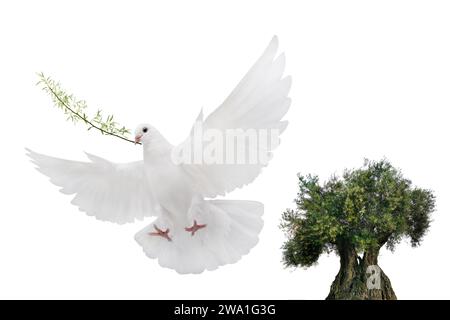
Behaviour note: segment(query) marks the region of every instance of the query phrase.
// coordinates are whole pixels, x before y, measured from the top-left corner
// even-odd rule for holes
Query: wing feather
[[[247,73],[221,105],[204,120],[202,111],[196,121],[201,123],[203,131],[210,129],[219,130],[224,133],[229,129],[250,129],[263,130],[278,129],[278,136],[286,129],[288,123],[282,119],[289,109],[291,102],[288,96],[291,85],[291,77],[283,77],[285,65],[285,57],[283,53],[277,57],[278,39],[274,37],[262,55]],[[199,192],[209,197],[213,197],[217,195],[222,195],[234,189],[250,183],[256,178],[267,163],[245,164],[188,164],[184,163],[183,167],[188,175],[192,178]],[[265,153],[269,159],[278,144],[264,146],[259,145],[253,146],[248,146],[246,152],[255,151],[250,148],[257,148],[256,154]],[[192,146],[194,139],[192,129],[191,134],[179,147],[186,146]]]
[[[26,149],[30,158],[40,172],[49,177],[52,183],[62,188],[60,190],[63,194],[75,195],[71,202],[82,211],[101,220],[113,222],[121,224],[143,219],[145,217],[155,215],[155,207],[156,203],[145,175],[143,161],[120,164],[114,163],[94,155],[86,153],[90,162],[83,162],[67,160],[48,156]]]

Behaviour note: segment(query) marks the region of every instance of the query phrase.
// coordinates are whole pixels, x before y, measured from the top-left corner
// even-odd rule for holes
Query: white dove
[[[180,273],[200,273],[206,270],[213,270],[223,265],[236,262],[256,245],[262,226],[263,203],[240,200],[210,200],[218,195],[222,195],[252,182],[259,174],[266,163],[211,163],[174,163],[172,154],[175,149],[152,125],[144,124],[137,127],[135,140],[143,144],[143,160],[129,163],[118,164],[87,153],[90,162],[71,161],[43,155],[27,149],[28,155],[37,166],[38,171],[49,177],[51,182],[60,187],[62,193],[75,195],[71,203],[89,215],[101,220],[122,224],[152,216],[157,217],[153,222],[135,235],[135,239],[142,247],[148,257],[157,259],[161,266],[173,269]],[[229,129],[277,130],[279,136],[287,126],[287,121],[280,121],[290,107],[290,100],[287,96],[291,85],[290,77],[283,77],[285,62],[284,53],[276,57],[278,41],[275,36],[263,54],[222,104],[204,120],[201,112],[197,120],[203,130],[214,129],[223,132]],[[274,145],[257,151],[270,155]],[[184,143],[194,139],[193,129]],[[246,152],[262,146],[246,146]]]

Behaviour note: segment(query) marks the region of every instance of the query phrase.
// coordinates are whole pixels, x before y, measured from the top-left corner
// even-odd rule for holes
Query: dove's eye
[[[148,131],[148,128],[145,127],[145,129],[144,127],[142,131],[145,133]]]

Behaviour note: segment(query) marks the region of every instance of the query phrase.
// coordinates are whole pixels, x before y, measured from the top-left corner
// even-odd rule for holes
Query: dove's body
[[[194,195],[192,187],[187,180],[180,166],[176,166],[171,159],[171,153],[172,147],[165,140],[162,148],[166,151],[162,152],[159,147],[155,153],[154,145],[150,146],[144,145],[144,151],[143,155],[144,161],[144,170],[154,197],[159,206],[167,212],[179,219],[184,219],[186,216],[185,212],[189,209],[190,203]],[[153,144],[159,144],[159,141]]]
[[[186,223],[187,215],[191,202],[194,197],[192,187],[185,178],[181,169],[173,165],[169,164],[168,166],[160,166],[149,168],[146,171],[149,181],[160,181],[157,183],[150,183],[156,199],[160,206],[177,218],[180,223]]]
[[[199,273],[205,270],[212,270],[222,265],[236,262],[256,244],[262,224],[263,205],[259,202],[240,200],[207,200],[252,182],[267,163],[223,164],[174,163],[172,156],[173,147],[155,128],[145,124],[136,130],[136,139],[143,143],[143,160],[124,164],[117,164],[87,153],[91,162],[70,161],[47,156],[28,150],[29,155],[38,166],[38,170],[50,177],[51,182],[62,187],[61,192],[75,195],[72,203],[88,214],[102,220],[120,223],[132,222],[150,216],[157,216],[156,220],[136,234],[135,238],[149,257],[158,259],[160,265],[174,269],[180,273]],[[282,78],[284,67],[284,55],[275,58],[278,40],[274,38],[265,52],[220,107],[205,119],[200,115],[196,121],[205,129],[212,129],[222,132],[231,129],[277,130],[277,139],[287,126],[287,122],[280,120],[289,108],[290,100],[287,96],[290,86],[290,77]],[[263,147],[253,145],[246,148],[245,153],[252,151],[269,155],[276,145]],[[191,134],[185,142],[194,141]]]

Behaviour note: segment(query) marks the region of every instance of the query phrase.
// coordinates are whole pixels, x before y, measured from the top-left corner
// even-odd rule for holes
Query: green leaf
[[[123,130],[116,129],[120,126],[116,121],[113,121],[114,115],[108,115],[106,121],[103,121],[102,116],[102,110],[98,109],[94,116],[89,120],[88,114],[84,111],[88,109],[86,101],[77,99],[71,94],[66,93],[62,88],[60,84],[49,77],[47,77],[41,72],[37,73],[38,79],[37,86],[41,86],[41,89],[49,94],[55,106],[63,111],[67,116],[66,120],[75,123],[81,119],[88,126],[88,130],[95,129],[103,134],[115,136],[126,140],[133,143],[135,142],[129,139],[125,136],[131,131],[122,126]]]

